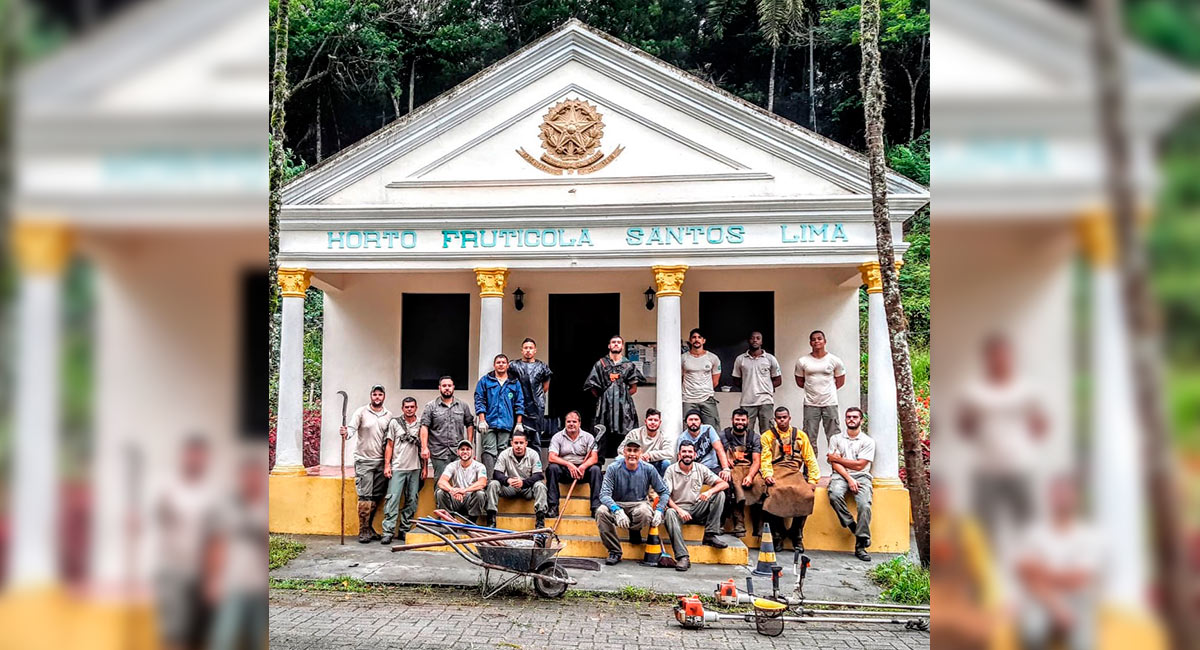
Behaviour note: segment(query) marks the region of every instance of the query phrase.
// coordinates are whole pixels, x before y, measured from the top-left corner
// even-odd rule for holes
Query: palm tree
[[[772,52],[768,92],[767,109],[772,112],[775,92],[776,65],[778,48],[786,37],[798,37],[805,27],[806,4],[805,0],[756,0],[756,7],[762,36],[771,46]]]

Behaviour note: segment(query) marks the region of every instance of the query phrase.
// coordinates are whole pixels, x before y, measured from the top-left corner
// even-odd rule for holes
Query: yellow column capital
[[[1078,238],[1084,254],[1093,266],[1098,267],[1112,266],[1116,262],[1117,254],[1117,245],[1114,220],[1108,209],[1104,207],[1096,207],[1081,214],[1077,222]]]
[[[656,295],[660,297],[669,296],[682,296],[682,287],[688,268],[686,265],[675,265],[671,266],[657,265],[652,267],[657,290]]]
[[[295,297],[304,298],[306,295],[306,291],[310,284],[312,273],[306,269],[302,268],[279,268],[277,273],[278,277],[278,283],[281,288],[282,297]]]
[[[867,294],[882,293],[882,281],[880,264],[876,261],[872,261],[861,264],[857,267],[861,275],[862,283],[867,285]],[[898,271],[903,265],[903,260],[894,260],[894,266]]]
[[[71,256],[74,246],[74,233],[68,225],[62,222],[33,220],[18,220],[13,223],[11,243],[17,267],[21,272],[54,275],[62,272]]]
[[[480,297],[503,297],[509,273],[507,268],[496,267],[494,268],[475,268],[476,281],[480,289]]]

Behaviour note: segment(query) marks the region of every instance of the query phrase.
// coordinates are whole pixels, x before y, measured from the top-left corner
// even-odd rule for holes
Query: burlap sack
[[[775,465],[773,474],[775,485],[769,487],[766,499],[763,506],[764,511],[779,517],[787,517],[806,516],[812,513],[814,508],[815,486],[807,482],[801,470],[787,465],[781,466]]]

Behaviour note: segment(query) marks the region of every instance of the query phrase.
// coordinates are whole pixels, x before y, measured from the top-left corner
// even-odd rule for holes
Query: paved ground
[[[337,537],[311,536],[287,536],[305,543],[306,551],[284,567],[271,572],[271,577],[281,579],[317,579],[346,575],[372,583],[391,584],[473,586],[482,582],[482,571],[452,553],[414,551],[395,553],[376,543],[362,545],[351,537],[344,546],[339,546]],[[604,567],[601,572],[571,571],[571,576],[580,582],[574,589],[613,592],[627,585],[651,589],[659,593],[712,593],[717,583],[733,577],[743,590],[745,578],[757,561],[757,551],[750,549],[750,565],[695,565],[687,572],[643,567],[632,561],[626,561],[614,567]],[[867,602],[878,601],[879,589],[867,578],[867,570],[874,564],[891,559],[894,555],[874,554],[872,563],[863,563],[848,553],[810,551],[811,565],[805,581],[805,596],[810,599]],[[789,592],[795,582],[792,566],[792,552],[777,553],[777,561],[785,567],[784,587]],[[770,579],[756,578],[756,593],[770,592]]]
[[[720,648],[734,650],[785,648],[807,648],[869,650],[928,649],[929,633],[879,625],[810,624],[786,627],[782,636],[771,638],[756,634],[748,622],[724,621],[703,630],[683,630],[673,620],[670,605],[571,597],[561,600],[501,598],[482,603],[468,590],[426,589],[395,587],[364,593],[309,592],[273,590],[270,597],[270,645],[273,650],[337,649],[402,647],[406,650],[527,650],[570,647],[580,650],[631,650],[673,648]]]

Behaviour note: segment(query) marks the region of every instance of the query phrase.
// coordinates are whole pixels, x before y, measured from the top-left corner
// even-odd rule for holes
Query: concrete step
[[[599,531],[595,518],[590,516],[564,515],[557,531],[560,536],[572,536],[593,537],[599,540]],[[499,515],[497,519],[497,527],[513,530],[531,530],[536,522],[533,515]],[[686,524],[683,528],[685,541],[702,541],[704,530],[703,525]],[[547,518],[545,526],[550,527],[554,525],[554,519]]]
[[[734,537],[728,535],[722,538],[730,545],[725,549],[717,549],[699,544],[687,544],[690,559],[693,564],[748,564],[748,548]],[[598,537],[562,535],[560,538],[565,547],[561,555],[569,557],[605,558],[609,554]],[[641,561],[645,552],[645,544],[634,545],[627,542],[622,543],[624,560]],[[440,541],[436,536],[414,531],[407,534],[406,541],[410,544]],[[443,546],[418,550],[420,551],[453,552],[450,547]],[[670,555],[674,555],[668,540],[662,539],[662,547]]]
[[[529,515],[529,520],[532,525],[534,511],[533,502],[522,499],[508,499],[500,498],[497,511],[500,516],[510,515],[514,516],[521,515]],[[564,516],[576,516],[587,517],[593,514],[590,507],[590,501],[585,498],[573,498],[568,501],[564,499],[560,504],[560,510]]]

